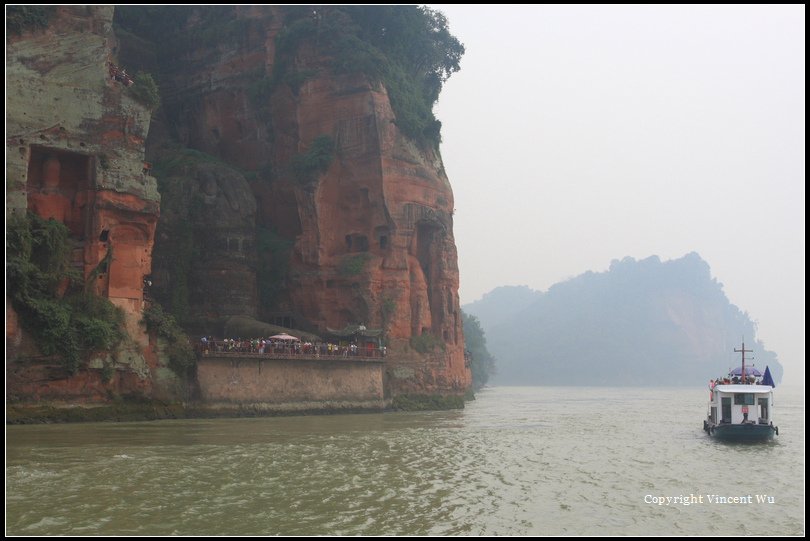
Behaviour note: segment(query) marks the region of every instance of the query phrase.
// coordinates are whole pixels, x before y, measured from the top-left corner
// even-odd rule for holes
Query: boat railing
[[[731,378],[718,378],[713,381],[713,385],[742,385],[753,384],[758,385],[762,384],[761,379],[752,377],[750,377],[746,380],[742,380],[741,378],[737,377]]]

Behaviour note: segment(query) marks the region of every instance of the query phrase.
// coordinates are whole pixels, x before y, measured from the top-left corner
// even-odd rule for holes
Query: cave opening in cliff
[[[440,255],[440,247],[442,227],[435,222],[421,221],[416,223],[416,257],[424,277],[428,303],[430,308],[432,333],[436,336],[443,336],[447,342],[449,337],[444,336],[443,329],[444,320],[443,297],[442,292],[437,290],[438,266]]]
[[[346,246],[348,252],[366,252],[369,250],[369,246],[368,237],[364,235],[358,234],[350,234],[345,236]]]
[[[390,231],[389,227],[385,226],[379,226],[375,228],[374,234],[379,246],[380,250],[386,250],[389,245]]]
[[[438,228],[436,225],[426,222],[421,222],[417,224],[416,249],[416,256],[425,278],[429,293],[432,288],[431,274],[433,255],[435,251],[434,246]]]
[[[65,224],[75,239],[84,240],[90,225],[90,214],[89,209],[93,194],[93,170],[94,160],[88,155],[40,146],[31,146],[29,156],[27,178],[27,199],[28,209],[44,218],[51,218]]]

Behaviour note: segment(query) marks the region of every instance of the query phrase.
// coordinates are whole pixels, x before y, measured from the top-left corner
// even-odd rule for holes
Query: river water
[[[6,428],[6,535],[309,535],[313,534],[568,535],[642,534],[739,535],[804,535],[804,390],[778,388],[774,414],[781,433],[772,444],[725,445],[709,439],[702,430],[708,389],[498,387],[482,391],[463,411],[58,425],[10,426]],[[654,497],[695,495],[693,504],[656,505]],[[709,503],[714,495],[743,498],[733,503]]]

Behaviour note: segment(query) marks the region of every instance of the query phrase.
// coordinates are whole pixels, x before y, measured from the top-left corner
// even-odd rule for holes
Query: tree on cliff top
[[[305,79],[314,75],[321,66],[305,66],[296,56],[302,43],[311,46],[334,73],[362,73],[374,82],[385,84],[400,131],[418,143],[439,145],[441,124],[431,112],[444,82],[459,69],[465,47],[450,33],[447,19],[442,13],[425,6],[398,6],[278,6],[260,13],[253,10],[249,18],[230,6],[117,6],[115,16],[116,28],[155,42],[157,50],[168,52],[157,56],[163,70],[171,70],[187,55],[197,49],[245,39],[256,18],[271,18],[280,13],[284,24],[276,39],[276,54],[273,77],[253,83],[261,88],[265,82],[270,89],[285,83],[295,91]]]
[[[277,65],[281,71],[292,65],[291,58],[304,40],[313,43],[324,56],[330,59],[332,69],[337,73],[363,73],[373,81],[382,82],[387,89],[398,127],[406,135],[420,143],[439,144],[441,123],[433,115],[432,109],[439,96],[443,83],[459,69],[464,47],[449,31],[447,19],[443,14],[425,6],[323,6],[313,10],[305,7],[286,8],[287,25],[278,38],[278,52],[282,59]],[[280,79],[284,75],[276,72],[275,79]]]
[[[6,5],[6,29],[8,33],[13,34],[20,35],[25,32],[40,29],[46,28],[56,11],[56,6],[37,6],[15,5]]]

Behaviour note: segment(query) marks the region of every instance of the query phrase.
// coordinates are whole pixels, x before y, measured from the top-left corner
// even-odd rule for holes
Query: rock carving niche
[[[350,234],[345,236],[346,247],[348,252],[367,252],[369,249],[369,244],[367,235],[357,234]]]
[[[418,220],[414,227],[415,234],[412,241],[409,255],[410,265],[411,324],[412,336],[431,332],[437,336],[441,336],[439,328],[441,309],[440,292],[435,291],[438,274],[438,240],[441,234],[441,226],[434,222],[426,220]],[[439,299],[439,307],[435,304]]]
[[[436,234],[438,227],[428,222],[417,222],[416,239],[416,256],[425,278],[429,292],[431,288],[431,276],[435,240]]]
[[[142,300],[143,292],[142,286],[144,277],[149,269],[148,238],[147,232],[137,224],[120,224],[111,228],[109,235],[112,252],[112,259],[109,270],[108,291],[108,298],[124,298]]]
[[[374,237],[377,243],[378,248],[382,251],[388,250],[389,245],[390,233],[390,228],[386,226],[377,226],[374,231]]]
[[[337,319],[332,324],[338,328],[342,328],[350,324],[363,324],[369,321],[370,312],[368,303],[360,296],[352,297],[344,308],[336,312]]]
[[[28,203],[29,210],[46,219],[50,218],[63,223],[67,226],[72,237],[82,240],[86,237],[90,219],[89,204],[92,198],[92,159],[88,155],[36,146],[32,146],[30,150],[27,179]]]

